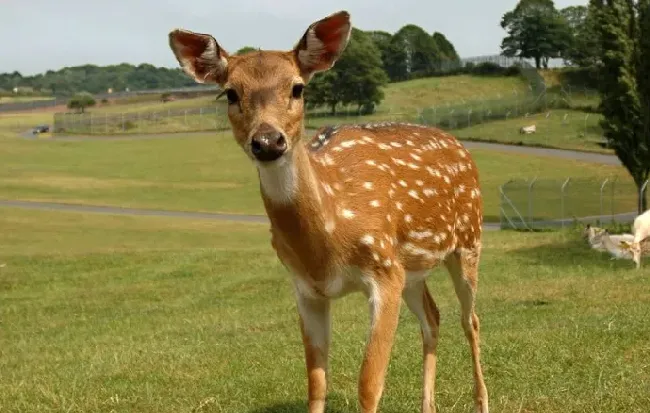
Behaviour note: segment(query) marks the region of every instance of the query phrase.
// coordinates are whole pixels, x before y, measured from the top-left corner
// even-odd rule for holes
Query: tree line
[[[99,66],[90,64],[81,66],[66,67],[56,71],[49,70],[45,73],[31,76],[24,76],[17,72],[0,74],[0,92],[11,93],[14,88],[31,89],[34,94],[45,95],[69,96],[82,91],[93,93],[106,93],[110,88],[114,91],[137,90],[145,90],[191,86],[195,83],[178,68],[170,68],[158,67],[148,64],[133,65],[124,63],[119,65]]]

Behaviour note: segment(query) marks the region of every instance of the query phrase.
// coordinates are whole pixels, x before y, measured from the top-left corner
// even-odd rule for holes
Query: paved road
[[[172,217],[196,219],[204,219],[237,222],[260,223],[268,223],[267,217],[263,215],[248,215],[178,211],[159,210],[117,207],[86,205],[46,202],[28,201],[0,200],[0,207],[55,211],[61,211],[123,215],[153,216],[164,217]],[[499,223],[484,223],[484,230],[499,230]]]

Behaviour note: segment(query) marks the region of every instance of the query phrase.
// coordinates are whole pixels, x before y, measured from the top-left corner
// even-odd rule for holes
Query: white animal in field
[[[609,234],[609,233],[606,229],[601,236],[601,243],[605,251],[606,251],[613,257],[610,259],[632,259],[631,243],[623,240],[619,241],[615,240],[613,235]]]
[[[588,241],[592,249],[603,251],[607,251],[606,247],[603,244],[603,236],[606,234],[611,243],[619,245],[630,244],[633,242],[634,238],[633,234],[626,233],[613,235],[608,233],[606,229],[592,226],[589,223],[584,230],[583,235]]]
[[[638,270],[641,266],[641,258],[642,250],[645,249],[642,244],[644,240],[648,239],[650,236],[650,209],[635,218],[633,225],[634,238],[632,242],[631,248],[633,255],[633,260],[635,263]]]
[[[531,134],[536,133],[536,125],[531,125],[529,126],[525,126],[520,129],[520,134]]]

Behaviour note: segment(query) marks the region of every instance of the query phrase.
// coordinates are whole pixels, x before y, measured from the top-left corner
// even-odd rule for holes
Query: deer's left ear
[[[169,33],[169,45],[183,70],[189,75],[193,77],[196,82],[201,83],[216,83],[223,85],[226,81],[227,77],[228,53],[223,49],[219,45],[211,35],[196,33],[187,30],[179,29],[175,29]]]
[[[348,43],[351,32],[350,14],[346,11],[340,11],[324,18],[311,24],[293,50],[295,54],[297,62],[304,77],[308,80],[314,73],[330,69],[343,52]]]

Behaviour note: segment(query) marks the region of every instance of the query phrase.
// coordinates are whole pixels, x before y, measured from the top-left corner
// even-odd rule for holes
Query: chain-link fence
[[[182,108],[172,108],[164,110],[136,112],[108,113],[89,112],[85,113],[58,113],[54,115],[54,133],[94,134],[95,135],[131,133],[157,133],[225,130],[230,127],[222,108],[214,107]]]
[[[568,177],[560,180],[543,179],[515,180],[508,181],[499,188],[500,200],[500,220],[502,228],[527,229],[541,229],[569,225],[575,221],[597,223],[630,223],[640,210],[640,194],[646,194],[648,181],[639,189],[631,179],[617,177],[605,179],[575,178]]]

